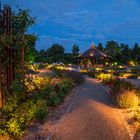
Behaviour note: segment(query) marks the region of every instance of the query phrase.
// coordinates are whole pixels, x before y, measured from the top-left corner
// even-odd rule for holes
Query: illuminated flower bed
[[[63,102],[65,98],[70,92],[75,85],[81,82],[82,81],[78,81],[84,78],[81,74],[75,72],[63,71],[54,71],[50,77],[37,77],[27,78],[25,79],[24,92],[26,93],[22,94],[18,90],[20,89],[16,90],[16,94],[12,94],[15,96],[10,96],[6,98],[6,103],[1,111],[0,122],[0,134],[3,135],[8,135],[12,137],[18,138],[23,135],[25,130],[27,127],[31,122],[33,123],[37,121],[40,122],[44,122],[49,112],[49,107],[54,107],[58,105]],[[15,86],[18,87],[19,85]]]

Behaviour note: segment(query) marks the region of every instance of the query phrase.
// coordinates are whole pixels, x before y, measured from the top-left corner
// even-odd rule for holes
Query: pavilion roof
[[[92,42],[91,48],[84,52],[80,57],[88,58],[89,57],[102,58],[112,58],[110,56],[106,54],[94,47],[94,45]]]

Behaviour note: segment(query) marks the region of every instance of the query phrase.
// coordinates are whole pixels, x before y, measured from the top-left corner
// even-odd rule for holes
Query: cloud
[[[29,1],[25,0],[4,0],[12,5],[18,5],[22,8],[28,8],[32,10],[32,15],[37,17],[37,21],[36,26],[32,27],[30,31],[34,32],[40,36],[40,38],[37,42],[37,46],[43,46],[45,48],[50,46],[54,43],[57,42],[66,46],[67,50],[71,47],[74,42],[80,45],[82,49],[89,46],[91,42],[95,41],[96,43],[101,42],[105,43],[107,40],[114,39],[124,42],[128,42],[130,43],[135,41],[139,41],[140,31],[139,25],[140,25],[139,15],[140,15],[140,0],[104,0],[106,1],[100,0],[42,0],[38,1],[32,0]],[[37,47],[42,49],[43,47]]]

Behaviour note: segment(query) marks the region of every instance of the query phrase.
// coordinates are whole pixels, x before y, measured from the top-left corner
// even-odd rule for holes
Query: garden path
[[[140,79],[127,79],[127,81],[129,81],[133,84],[138,88],[140,88]]]
[[[128,140],[130,139],[125,126],[124,123],[120,110],[114,107],[112,103],[111,98],[107,91],[99,82],[94,79],[89,78],[87,77],[85,82],[81,85],[76,88],[76,93],[73,97],[70,108],[68,109],[67,113],[60,118],[59,122],[51,136],[46,140],[101,140]]]

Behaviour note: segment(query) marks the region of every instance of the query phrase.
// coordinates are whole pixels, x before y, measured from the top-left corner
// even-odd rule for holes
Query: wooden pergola
[[[94,45],[94,43],[92,43],[91,48],[86,51],[79,56],[80,62],[80,66],[83,68],[89,68],[104,67],[109,66],[111,64],[112,60],[110,56],[97,49]]]

